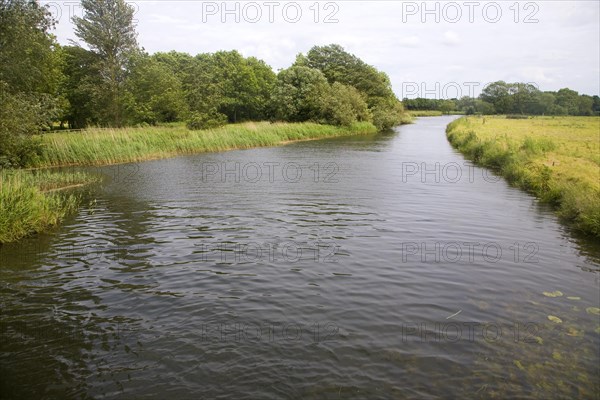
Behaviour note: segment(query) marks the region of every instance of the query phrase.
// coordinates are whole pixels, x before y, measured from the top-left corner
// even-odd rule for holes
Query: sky
[[[447,98],[478,95],[486,85],[493,81],[526,82],[534,84],[541,90],[556,90],[567,87],[589,95],[600,95],[600,1],[393,1],[305,1],[181,1],[164,0],[160,1],[127,1],[135,10],[139,44],[149,53],[175,50],[194,54],[236,49],[245,56],[253,56],[264,60],[276,71],[290,66],[298,53],[305,53],[313,46],[337,43],[366,62],[387,73],[399,98],[409,97]],[[54,33],[62,45],[76,39],[71,21],[73,15],[83,16],[83,10],[77,1],[40,1],[48,6],[58,22]]]

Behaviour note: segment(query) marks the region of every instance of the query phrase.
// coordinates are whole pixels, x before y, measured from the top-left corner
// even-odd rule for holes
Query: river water
[[[88,170],[105,176],[104,182],[86,193],[85,205],[55,231],[0,248],[0,377],[2,398],[372,398],[598,398],[600,246],[595,242],[574,237],[544,205],[487,171],[474,166],[451,148],[445,137],[445,127],[454,117],[423,118],[385,134],[301,142],[279,147],[189,156]]]

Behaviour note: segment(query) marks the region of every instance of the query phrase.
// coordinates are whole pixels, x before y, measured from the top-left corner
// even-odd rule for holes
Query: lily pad
[[[596,307],[588,307],[587,309],[586,307],[586,312],[589,314],[600,315],[600,308]]]
[[[567,330],[566,334],[569,336],[571,336],[578,337],[583,335],[583,331],[577,329],[573,327],[568,327]]]
[[[575,296],[568,296],[567,299],[572,300],[581,300],[581,297]]]
[[[549,297],[559,297],[563,296],[563,293],[560,291],[556,291],[552,292],[543,292],[543,295]]]
[[[551,321],[555,323],[559,324],[563,322],[559,317],[551,315],[548,315],[547,318]]]

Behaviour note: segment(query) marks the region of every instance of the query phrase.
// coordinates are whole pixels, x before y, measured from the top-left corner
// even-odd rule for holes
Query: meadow
[[[510,119],[499,116],[463,117],[451,123],[447,128],[447,136],[451,144],[469,158],[480,165],[491,168],[497,171],[513,184],[532,193],[542,201],[554,205],[560,218],[577,230],[586,234],[600,237],[600,117],[533,117],[522,119]]]

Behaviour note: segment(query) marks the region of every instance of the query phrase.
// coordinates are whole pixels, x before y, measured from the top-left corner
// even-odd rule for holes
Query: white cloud
[[[454,46],[460,44],[460,40],[459,36],[456,32],[450,31],[446,31],[444,34],[443,43],[447,45]]]

